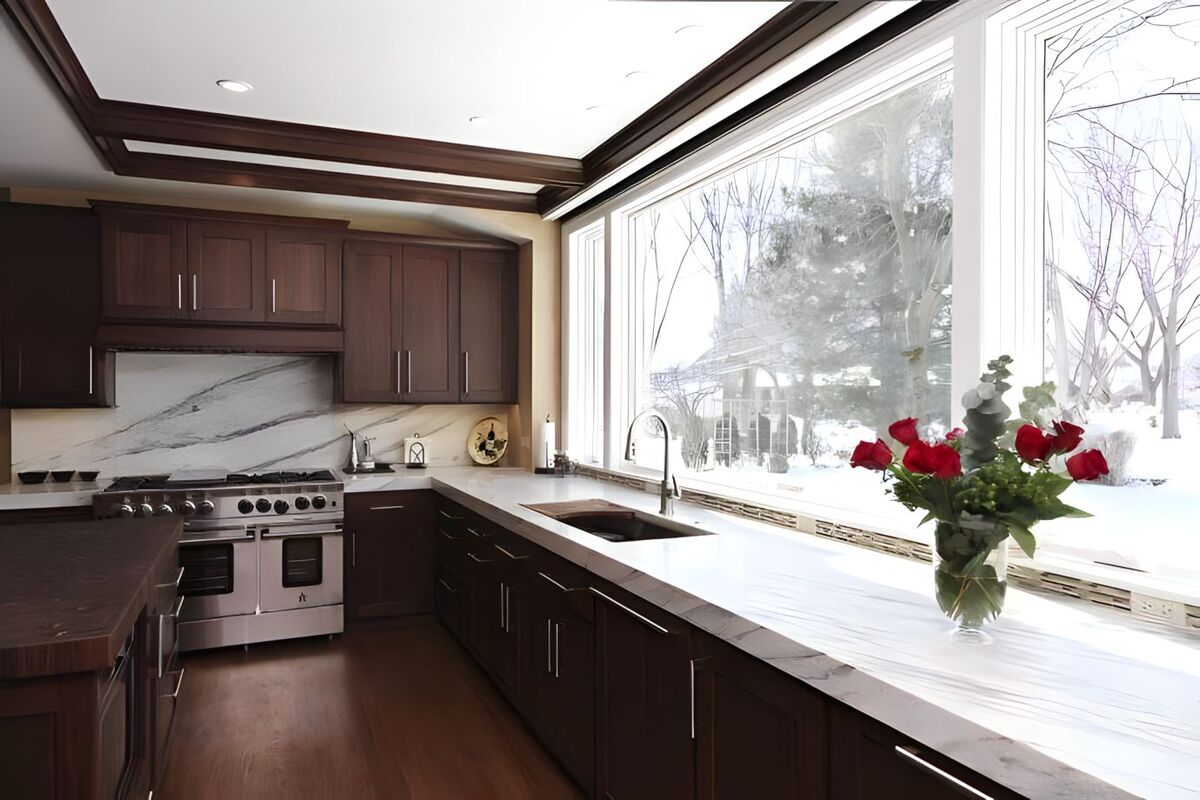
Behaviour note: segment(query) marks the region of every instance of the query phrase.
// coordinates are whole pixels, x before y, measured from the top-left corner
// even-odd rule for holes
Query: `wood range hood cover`
[[[152,351],[214,353],[285,353],[321,355],[342,353],[344,349],[342,330],[338,328],[320,329],[274,329],[264,326],[198,325],[194,326],[141,324],[114,322],[102,322],[97,326],[96,345],[102,349],[116,351]]]

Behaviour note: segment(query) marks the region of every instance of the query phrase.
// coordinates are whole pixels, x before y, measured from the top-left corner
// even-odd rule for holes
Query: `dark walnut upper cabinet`
[[[189,319],[236,322],[264,322],[265,315],[266,236],[261,226],[242,223],[218,222],[192,222],[187,225],[187,260],[188,272],[183,293],[189,298],[186,312]]]
[[[0,405],[15,407],[111,406],[114,401],[112,355],[93,346],[99,310],[98,296],[100,292],[99,221],[89,209],[0,203],[0,346]]]
[[[267,271],[269,294],[268,322],[285,324],[336,325],[341,322],[342,308],[341,297],[342,237],[340,233],[296,227],[275,227],[267,229]]]
[[[696,797],[700,800],[735,800],[746,797],[797,798],[825,798],[827,794],[827,766],[828,758],[826,706],[822,697],[781,672],[723,642],[701,633],[693,633],[693,668],[696,753]],[[884,793],[876,796],[903,796]]]
[[[500,403],[516,401],[517,310],[517,273],[515,253],[511,251],[463,251],[461,264],[460,315],[462,378],[460,397],[462,402]]]
[[[281,217],[115,203],[93,202],[102,219],[102,315],[105,321],[170,322],[302,327],[337,327],[341,320],[342,221]],[[161,346],[161,340],[146,339],[147,346]]]
[[[341,396],[344,402],[398,402],[415,403],[456,402],[458,398],[458,378],[454,356],[458,343],[457,312],[459,253],[454,249],[405,245],[395,240],[351,239],[346,243],[344,275],[344,324],[346,348],[340,363]]]
[[[185,287],[187,267],[187,226],[185,220],[140,214],[110,214],[101,209],[102,315],[107,318],[168,320],[185,318],[189,315],[185,307],[189,287]]]

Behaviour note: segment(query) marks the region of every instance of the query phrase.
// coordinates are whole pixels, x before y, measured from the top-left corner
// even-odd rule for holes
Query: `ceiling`
[[[788,5],[780,2],[632,2],[615,0],[439,0],[433,2],[290,0],[284,3],[261,0],[49,0],[50,9],[101,98],[580,158]],[[240,95],[220,89],[214,82],[225,77],[249,82],[255,90]]]
[[[0,115],[0,185],[155,195],[230,196],[291,196],[286,206],[313,202],[328,210],[333,196],[361,208],[387,207],[427,218],[431,209],[478,208],[560,215],[645,158],[740,98],[739,92],[815,40],[870,8],[914,3],[646,0],[356,0],[350,4],[315,0],[207,0],[201,3],[172,0],[0,0],[0,103],[19,112]],[[217,87],[219,78],[246,81],[255,89],[239,95]]]

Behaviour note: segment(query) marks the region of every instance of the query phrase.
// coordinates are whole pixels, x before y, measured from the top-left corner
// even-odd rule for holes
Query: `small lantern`
[[[425,444],[418,433],[412,437],[404,439],[404,456],[407,467],[411,469],[421,469],[427,466],[428,455]]]

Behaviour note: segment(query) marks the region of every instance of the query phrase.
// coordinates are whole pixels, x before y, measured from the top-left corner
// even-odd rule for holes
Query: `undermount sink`
[[[531,509],[578,529],[608,541],[617,543],[711,535],[709,531],[698,530],[660,516],[621,506],[599,499],[558,503],[528,505]]]

